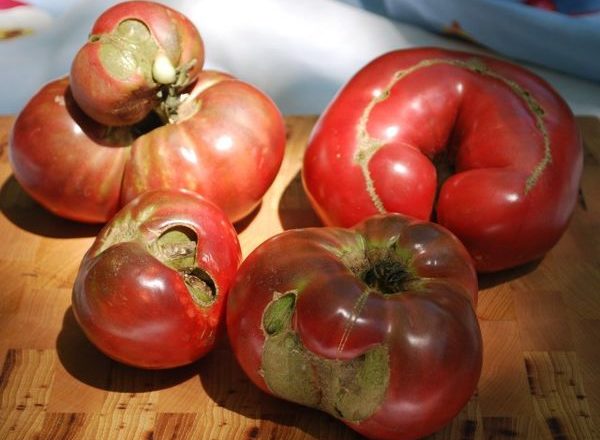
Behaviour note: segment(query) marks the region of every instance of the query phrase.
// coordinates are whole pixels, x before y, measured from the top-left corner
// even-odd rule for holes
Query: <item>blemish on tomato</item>
[[[468,70],[474,73],[494,79],[504,84],[516,95],[523,100],[535,120],[535,124],[543,139],[543,157],[532,169],[523,189],[525,194],[531,191],[539,180],[544,171],[552,163],[552,155],[550,138],[544,121],[545,111],[541,104],[535,99],[529,91],[516,82],[505,77],[492,69],[481,59],[474,57],[467,60],[451,59],[425,59],[405,69],[400,70],[394,73],[389,83],[382,89],[376,89],[362,113],[356,128],[357,146],[354,157],[354,161],[360,168],[365,181],[366,190],[373,204],[379,213],[387,212],[381,199],[376,190],[369,168],[369,163],[378,150],[385,145],[385,140],[370,136],[367,127],[372,111],[377,104],[389,98],[392,88],[405,77],[419,70],[436,65],[445,64]]]

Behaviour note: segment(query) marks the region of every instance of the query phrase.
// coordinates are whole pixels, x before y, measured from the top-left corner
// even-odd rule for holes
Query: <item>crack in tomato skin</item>
[[[351,230],[333,227],[286,231],[262,244],[250,254],[240,268],[230,294],[227,310],[227,325],[233,351],[242,368],[256,385],[268,394],[325,411],[358,432],[371,438],[396,439],[406,432],[406,438],[420,438],[434,431],[458,413],[475,389],[481,366],[481,340],[474,308],[477,292],[477,278],[471,260],[459,241],[441,227],[396,214],[373,218]],[[405,276],[412,271],[407,264],[413,265],[414,274],[428,277],[420,287]],[[431,424],[415,422],[426,418]]]
[[[367,127],[372,111],[377,105],[390,97],[392,88],[405,77],[419,70],[441,64],[459,67],[480,75],[492,78],[501,82],[505,85],[526,104],[528,109],[535,119],[535,125],[543,139],[543,157],[533,168],[525,183],[523,192],[526,196],[535,186],[545,170],[552,162],[552,150],[550,138],[544,119],[545,111],[541,104],[534,98],[530,92],[515,81],[504,76],[490,68],[480,58],[474,57],[467,60],[434,58],[423,60],[405,69],[393,73],[392,78],[383,90],[379,90],[368,103],[361,115],[356,128],[357,147],[353,156],[354,163],[359,166],[365,182],[365,188],[374,206],[381,215],[387,211],[381,198],[377,192],[369,167],[370,162],[374,155],[386,144],[385,140],[371,136]]]
[[[352,310],[351,314],[347,320],[344,329],[342,336],[338,345],[337,352],[342,353],[348,341],[357,321],[360,317],[360,315],[366,303],[371,292],[370,288],[364,290],[360,297],[356,301]]]

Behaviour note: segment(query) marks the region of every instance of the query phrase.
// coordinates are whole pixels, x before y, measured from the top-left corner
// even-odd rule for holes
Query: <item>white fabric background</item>
[[[416,27],[391,20],[334,0],[162,0],[166,4],[183,12],[197,25],[205,41],[208,67],[223,69],[259,87],[274,99],[284,114],[320,113],[337,91],[358,69],[375,57],[393,49],[430,45],[469,50],[482,50],[456,40],[444,38]],[[67,73],[74,54],[85,41],[95,18],[116,0],[35,0],[30,2],[47,7],[56,18],[51,27],[32,36],[0,42],[0,114],[16,113],[45,82]],[[565,98],[577,115],[600,115],[600,84],[541,68],[526,65],[550,82]]]

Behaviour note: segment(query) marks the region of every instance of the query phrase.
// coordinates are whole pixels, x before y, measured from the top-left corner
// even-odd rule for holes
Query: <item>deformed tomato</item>
[[[258,205],[277,174],[283,158],[285,143],[285,126],[281,113],[273,101],[260,90],[225,73],[202,69],[204,54],[202,38],[190,20],[178,12],[160,3],[136,0],[117,4],[105,11],[96,21],[89,40],[81,49],[73,61],[70,77],[55,80],[42,87],[19,113],[12,130],[9,145],[9,158],[16,179],[33,198],[55,214],[77,221],[102,223],[110,219],[120,207],[145,191],[157,189],[188,189],[203,195],[220,206],[232,222],[242,219]]]
[[[431,48],[393,51],[376,59],[360,70],[343,88],[321,116],[313,132],[304,158],[303,179],[310,201],[327,225],[350,226],[376,213],[398,212],[424,219],[432,218],[453,232],[467,247],[479,271],[497,271],[540,258],[557,242],[566,228],[576,202],[582,167],[582,145],[573,115],[564,100],[541,78],[519,66],[486,56]]]
[[[437,431],[457,414],[473,394],[479,379],[482,362],[482,340],[474,309],[477,298],[477,277],[471,258],[461,243],[442,226],[396,214],[370,218],[353,229],[329,227],[291,230],[269,239],[253,251],[241,265],[231,290],[227,308],[227,326],[232,348],[244,371],[259,388],[278,397],[326,411],[362,434],[377,439],[414,439]]]
[[[74,220],[88,222],[107,222],[120,207],[146,190],[170,188],[191,190],[203,195],[219,205],[233,222],[240,220],[256,207],[273,181],[281,165],[285,146],[285,127],[281,113],[271,99],[255,87],[226,74],[213,71],[201,71],[193,88],[180,103],[176,120],[162,122],[151,118],[136,125],[125,127],[110,127],[101,124],[84,114],[73,98],[68,78],[52,81],[40,89],[19,114],[12,129],[9,145],[9,158],[16,179],[33,198],[55,214]]]
[[[115,360],[134,366],[153,369],[175,367],[193,362],[211,350],[223,325],[224,309],[228,292],[241,259],[241,253],[235,229],[217,206],[198,195],[190,192],[168,190],[149,191],[127,205],[104,227],[83,259],[74,285],[72,301],[74,314],[85,334],[100,350]]]
[[[76,100],[86,114],[103,124],[111,126],[131,125],[142,120],[167,94],[176,95],[195,80],[204,63],[204,46],[199,32],[187,17],[175,10],[159,3],[147,1],[127,1],[112,6],[99,16],[93,26],[88,40],[74,57],[70,73],[72,91]]]

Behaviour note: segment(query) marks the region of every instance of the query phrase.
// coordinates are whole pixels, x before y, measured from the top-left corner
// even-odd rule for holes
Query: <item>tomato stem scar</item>
[[[111,74],[119,79],[126,80],[133,74],[141,73],[149,84],[153,81],[152,74],[152,61],[155,57],[159,49],[156,43],[151,37],[150,29],[141,21],[134,19],[126,19],[118,24],[113,32],[100,35],[91,35],[89,41],[100,44],[100,56],[102,63]]]

